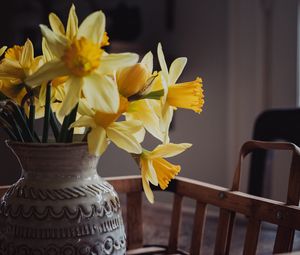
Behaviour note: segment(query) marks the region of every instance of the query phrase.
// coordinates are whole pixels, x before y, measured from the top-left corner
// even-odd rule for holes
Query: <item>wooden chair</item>
[[[285,109],[272,109],[264,111],[256,118],[253,129],[253,140],[274,141],[281,141],[290,142],[300,146],[300,122],[298,121],[300,117],[300,108],[289,108]],[[270,156],[266,150],[255,150],[251,156],[249,174],[248,192],[253,195],[259,196],[263,196],[263,186],[270,181],[265,178],[268,170],[266,166],[267,161]]]
[[[157,253],[176,254],[187,254],[189,252],[178,250],[178,240],[183,197],[187,197],[196,200],[196,207],[193,226],[191,243],[189,253],[198,255],[200,251],[207,206],[212,205],[219,208],[219,215],[214,254],[230,254],[230,246],[234,221],[237,213],[245,215],[248,221],[244,243],[243,254],[256,254],[256,250],[261,226],[262,222],[267,222],[278,225],[273,252],[275,253],[290,252],[292,251],[293,242],[295,230],[300,230],[300,208],[298,207],[300,194],[300,151],[298,147],[290,143],[279,143],[269,142],[249,141],[242,146],[238,163],[234,177],[232,188],[230,189],[193,180],[181,177],[177,177],[168,187],[168,191],[174,193],[173,207],[171,219],[171,226],[169,230],[169,240],[165,247],[159,246],[146,247],[143,241],[142,196],[142,190],[141,177],[137,176],[110,178],[108,179],[119,193],[126,193],[127,201],[127,211],[126,215],[127,229],[128,254],[152,254]],[[250,152],[256,148],[282,150],[291,150],[293,153],[286,203],[276,201],[247,194],[239,191],[242,159]]]
[[[267,142],[249,141],[242,146],[239,159],[234,177],[232,188],[230,189],[181,177],[178,177],[169,184],[168,191],[174,193],[173,208],[171,214],[171,225],[169,231],[169,238],[168,243],[164,246],[158,245],[146,246],[143,241],[142,184],[140,176],[134,176],[106,178],[115,188],[117,192],[126,194],[126,203],[122,207],[126,206],[127,238],[128,249],[127,254],[199,254],[200,250],[206,216],[207,206],[212,205],[219,208],[219,216],[214,247],[214,254],[230,254],[230,246],[234,222],[237,213],[245,215],[248,221],[244,243],[243,254],[255,254],[262,222],[267,222],[278,225],[273,252],[275,253],[290,252],[292,251],[293,242],[295,230],[300,230],[300,210],[299,206],[300,188],[300,149],[292,143],[275,143]],[[255,148],[269,149],[290,150],[293,152],[286,203],[276,201],[247,194],[239,191],[240,178],[241,172],[241,164],[244,157]],[[189,251],[183,251],[178,249],[180,224],[181,220],[182,203],[184,196],[196,200],[196,204],[190,249]],[[0,191],[3,193],[8,187],[3,187]]]

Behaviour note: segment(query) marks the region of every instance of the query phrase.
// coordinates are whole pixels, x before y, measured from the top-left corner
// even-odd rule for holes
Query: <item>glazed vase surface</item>
[[[6,193],[1,199],[0,204],[0,254],[11,255],[76,255],[125,254],[126,246],[126,240],[119,199],[112,186],[98,175],[96,169],[99,158],[89,154],[85,143],[63,144],[36,144],[8,143],[8,145],[15,154],[22,167],[22,176]]]

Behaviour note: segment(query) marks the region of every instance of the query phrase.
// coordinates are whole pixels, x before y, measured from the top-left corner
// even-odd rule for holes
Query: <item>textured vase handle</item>
[[[261,141],[252,140],[245,142],[242,146],[239,155],[239,157],[233,181],[232,187],[232,191],[240,190],[239,189],[240,183],[241,167],[243,159],[251,152],[256,149],[273,150],[288,150],[293,152],[293,156],[291,164],[290,176],[290,180],[289,187],[292,186],[297,186],[297,181],[299,177],[300,179],[300,149],[299,147],[292,143],[282,142],[269,142]]]

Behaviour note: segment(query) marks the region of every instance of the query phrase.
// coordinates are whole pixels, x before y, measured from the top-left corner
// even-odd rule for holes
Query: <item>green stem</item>
[[[42,141],[43,143],[47,143],[48,141],[48,136],[49,126],[50,116],[51,92],[51,85],[49,81],[46,88],[45,109],[44,122],[43,130]]]
[[[59,138],[59,142],[72,142],[73,134],[73,129],[70,129],[69,131],[69,126],[75,121],[78,107],[78,103],[67,116],[65,116],[62,126],[61,131]]]
[[[31,97],[30,95],[30,102],[29,117],[29,128],[31,133],[34,133],[34,127],[35,111],[34,98],[33,94]]]
[[[61,131],[59,137],[59,142],[65,142],[65,138],[67,134],[68,130],[68,126],[70,115],[66,115],[64,118],[63,123],[61,129]]]
[[[57,143],[59,140],[59,135],[60,133],[59,128],[59,124],[56,117],[51,108],[50,106],[50,123],[55,139]]]
[[[75,122],[78,108],[78,103],[71,112],[70,115],[69,123],[68,128],[69,128],[70,125],[74,122]],[[72,129],[68,129],[68,131],[67,138],[66,142],[70,142],[71,143],[73,139],[74,129],[75,128],[70,128]]]
[[[24,116],[22,111],[22,107],[20,110],[20,107],[14,103],[12,102],[8,102],[9,106],[13,114],[16,121],[22,129],[22,132],[26,141],[29,142],[33,142],[34,140],[33,134],[30,131],[28,126],[27,121]]]

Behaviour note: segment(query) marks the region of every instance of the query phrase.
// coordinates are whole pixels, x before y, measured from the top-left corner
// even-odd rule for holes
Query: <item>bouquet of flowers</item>
[[[23,46],[16,45],[10,48],[4,47],[0,48],[0,90],[1,94],[0,109],[0,124],[12,141],[36,143],[48,143],[48,134],[51,127],[55,142],[62,143],[69,143],[76,142],[73,133],[81,134],[82,141],[87,141],[90,153],[99,156],[103,154],[110,142],[131,154],[140,167],[144,191],[149,201],[153,203],[154,199],[149,183],[165,189],[168,185],[170,180],[180,171],[180,166],[172,164],[163,158],[172,157],[186,150],[192,145],[188,143],[175,144],[170,142],[169,135],[169,128],[173,115],[174,110],[181,108],[190,109],[200,114],[204,103],[202,85],[202,81],[199,77],[193,81],[181,83],[176,83],[186,64],[187,59],[182,57],[175,59],[168,69],[161,44],[158,44],[157,53],[161,71],[153,71],[153,54],[149,52],[139,60],[139,56],[134,53],[126,53],[114,54],[106,52],[104,48],[110,44],[108,35],[105,30],[105,16],[102,11],[97,11],[86,17],[79,26],[74,5],[70,9],[66,28],[56,14],[50,13],[49,18],[50,28],[44,25],[40,25],[42,36],[42,55],[35,57],[33,43],[28,39]],[[154,149],[148,150],[141,146],[146,130],[161,143]],[[44,117],[42,135],[37,134],[34,120]]]

